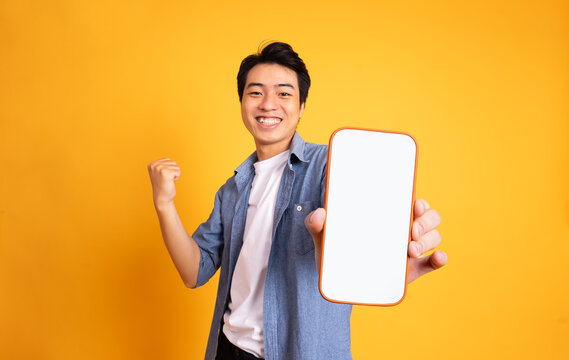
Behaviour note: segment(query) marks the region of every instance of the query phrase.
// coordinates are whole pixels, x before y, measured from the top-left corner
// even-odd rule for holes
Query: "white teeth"
[[[260,123],[267,125],[273,125],[281,122],[281,120],[280,119],[270,118],[266,118],[261,117],[257,118]]]

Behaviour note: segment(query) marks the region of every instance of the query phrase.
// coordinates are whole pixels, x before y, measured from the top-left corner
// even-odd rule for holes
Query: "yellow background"
[[[412,283],[402,304],[392,308],[354,307],[352,319],[352,344],[354,359],[514,359],[569,359],[569,104],[569,5],[564,1],[291,1],[233,2],[149,1],[13,1],[0,2],[0,359],[202,359],[216,296],[217,276],[197,291],[185,288],[163,244],[154,210],[146,165],[153,160],[169,156],[182,166],[175,204],[189,233],[208,217],[216,190],[255,147],[241,120],[235,78],[240,61],[266,39],[290,42],[307,64],[313,83],[298,131],[309,142],[326,143],[333,130],[344,125],[407,132],[417,138],[419,153],[417,196],[427,199],[441,214],[442,249],[449,254],[449,266]]]

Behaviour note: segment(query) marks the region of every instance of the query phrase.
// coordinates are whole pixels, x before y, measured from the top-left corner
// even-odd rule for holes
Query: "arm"
[[[158,217],[164,242],[178,272],[187,287],[192,288],[196,286],[201,255],[198,245],[186,231],[179,217],[174,204],[175,190],[174,182],[180,177],[180,167],[173,161],[167,158],[154,161],[147,165],[153,189],[153,194],[154,204]]]

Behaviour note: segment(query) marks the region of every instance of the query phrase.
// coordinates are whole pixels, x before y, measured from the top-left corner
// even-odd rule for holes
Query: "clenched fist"
[[[180,168],[178,164],[169,158],[165,158],[154,161],[148,164],[148,169],[153,190],[153,194],[154,204],[157,209],[172,203],[176,194],[174,182],[180,178]]]

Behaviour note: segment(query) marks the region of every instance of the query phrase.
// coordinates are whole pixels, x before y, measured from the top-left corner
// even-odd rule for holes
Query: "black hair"
[[[254,54],[247,56],[241,63],[237,77],[237,82],[239,98],[241,102],[248,73],[255,65],[262,64],[276,64],[284,66],[295,71],[297,75],[299,91],[299,98],[301,106],[305,102],[311,82],[307,69],[303,61],[293,49],[290,45],[282,42],[272,42],[260,49]]]

